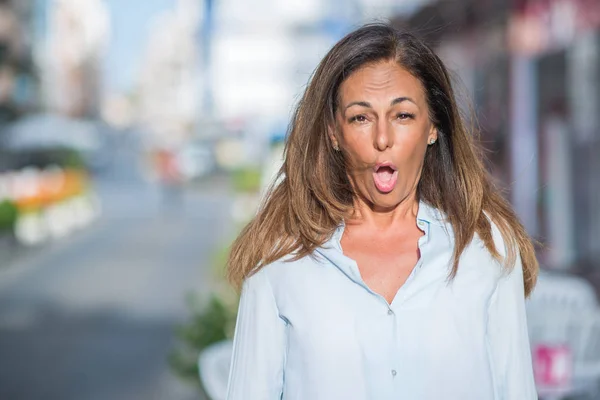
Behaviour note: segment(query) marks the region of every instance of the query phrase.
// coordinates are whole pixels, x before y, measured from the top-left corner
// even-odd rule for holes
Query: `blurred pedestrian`
[[[524,304],[536,281],[538,266],[531,241],[509,204],[495,189],[481,159],[473,136],[461,119],[446,67],[427,45],[415,37],[382,24],[372,24],[351,33],[334,46],[319,65],[293,117],[279,184],[272,189],[262,208],[233,245],[228,265],[231,282],[242,287],[228,391],[229,400],[410,399],[429,400],[536,399]]]
[[[172,149],[161,148],[155,151],[155,163],[161,190],[162,203],[165,209],[172,210],[180,209],[183,205],[182,197],[183,195],[182,190],[183,181],[182,176],[177,159],[176,154]]]

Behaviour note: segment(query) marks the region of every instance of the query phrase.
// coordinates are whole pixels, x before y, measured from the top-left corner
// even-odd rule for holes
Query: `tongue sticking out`
[[[393,173],[394,171],[388,167],[382,167],[384,168],[380,168],[377,174],[380,180],[384,182],[388,182],[392,179]]]
[[[374,174],[374,181],[376,186],[378,190],[384,193],[388,193],[392,191],[395,186],[397,179],[397,171],[389,167],[380,167]]]

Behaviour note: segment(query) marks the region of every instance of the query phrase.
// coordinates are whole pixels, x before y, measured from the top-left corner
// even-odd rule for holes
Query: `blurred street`
[[[209,283],[209,251],[226,233],[229,210],[228,196],[217,189],[183,193],[180,203],[165,207],[157,190],[137,178],[131,157],[125,152],[118,156],[114,171],[107,171],[96,184],[103,206],[103,216],[82,233],[19,256],[11,265],[1,265],[0,278],[0,399],[198,399],[198,393],[193,386],[181,383],[169,370],[167,355],[174,341],[174,326],[185,321],[187,310],[182,294],[193,291],[203,292]]]
[[[281,167],[290,118],[320,60],[341,37],[365,23],[383,22],[427,41],[449,69],[453,87],[466,123],[483,146],[487,168],[537,245],[535,251],[541,267],[539,283],[527,305],[528,330],[539,398],[600,399],[600,91],[600,2],[596,0],[287,0],[0,0],[0,400],[201,399],[204,390],[212,400],[224,400],[230,360],[226,345],[232,341],[239,296],[224,279],[228,248],[240,229],[254,217],[262,197]],[[187,305],[187,295],[198,300]]]

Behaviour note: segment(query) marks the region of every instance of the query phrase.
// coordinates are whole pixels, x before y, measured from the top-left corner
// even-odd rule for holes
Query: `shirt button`
[[[393,310],[389,309],[388,310],[388,315],[393,315],[394,314]]]
[[[392,369],[391,372],[392,376],[394,376],[395,377],[397,373],[398,372],[394,369]]]

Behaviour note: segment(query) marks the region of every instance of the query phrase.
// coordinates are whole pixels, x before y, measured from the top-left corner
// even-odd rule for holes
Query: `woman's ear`
[[[334,150],[338,151],[340,150],[339,145],[337,138],[335,134],[335,128],[330,126],[328,128],[328,134],[330,138]]]
[[[438,137],[438,129],[434,126],[432,126],[429,133],[427,143],[430,145],[432,145],[437,141]]]

